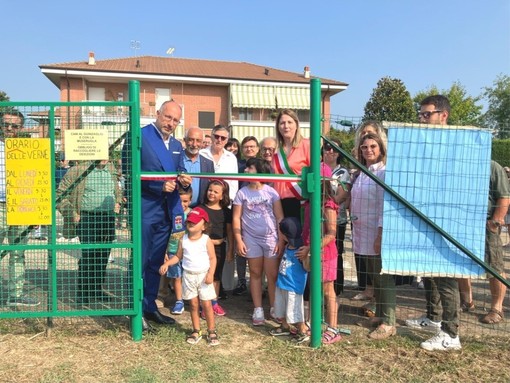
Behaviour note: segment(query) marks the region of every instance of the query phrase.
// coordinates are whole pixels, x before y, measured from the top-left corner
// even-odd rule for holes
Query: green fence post
[[[310,304],[311,312],[311,324],[312,328],[311,341],[311,347],[317,348],[321,345],[322,305],[322,301],[321,250],[321,233],[322,229],[321,214],[321,191],[320,168],[320,148],[321,126],[321,117],[320,113],[321,105],[321,81],[318,79],[311,79],[311,116],[310,120],[311,170],[307,177],[307,188],[310,193],[311,223],[310,244],[311,242],[311,273],[310,280],[311,300]]]
[[[131,257],[132,267],[133,305],[135,314],[131,319],[132,336],[133,340],[138,341],[142,339],[142,295],[143,283],[141,277],[141,191],[140,168],[140,86],[139,81],[129,81],[129,98],[132,103],[130,107],[130,133],[131,145],[130,150],[131,154],[130,159],[132,167],[131,170],[130,185],[126,185],[131,188],[132,225],[131,227],[132,243],[133,245]]]

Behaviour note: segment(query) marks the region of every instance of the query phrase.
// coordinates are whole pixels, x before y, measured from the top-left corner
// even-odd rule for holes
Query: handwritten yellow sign
[[[51,155],[49,138],[7,138],[5,142],[6,191],[7,225],[50,225],[52,221],[52,204],[51,195],[53,180],[51,173]]]
[[[78,129],[74,130],[65,130],[65,157],[69,160],[106,160],[109,158],[108,147],[108,129]]]

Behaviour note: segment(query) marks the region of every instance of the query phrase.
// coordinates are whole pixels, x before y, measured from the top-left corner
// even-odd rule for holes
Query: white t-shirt
[[[353,249],[354,253],[362,255],[377,255],[374,250],[374,242],[377,236],[379,227],[382,227],[382,222],[384,195],[384,190],[365,174],[361,172],[353,184],[351,192],[351,202],[350,209],[353,226]],[[367,168],[374,173],[379,179],[384,180],[385,166],[381,161]]]
[[[226,150],[224,150],[218,162],[215,161],[211,151],[210,147],[199,150],[199,154],[204,156],[204,157],[213,161],[214,165],[215,173],[219,173],[238,174],[238,164],[237,159],[234,154]],[[238,189],[238,180],[225,180],[229,186],[229,196],[232,203],[237,193]]]
[[[190,240],[187,234],[184,234],[182,241],[182,247],[183,251],[182,266],[184,270],[189,272],[196,273],[207,272],[210,267],[210,263],[209,256],[207,250],[207,243],[209,236],[205,234],[202,234],[201,238],[196,240]]]

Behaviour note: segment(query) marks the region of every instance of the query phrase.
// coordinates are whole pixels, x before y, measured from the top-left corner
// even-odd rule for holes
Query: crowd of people
[[[151,329],[148,321],[166,325],[174,325],[175,319],[160,312],[158,305],[171,286],[176,296],[170,311],[173,315],[183,314],[188,300],[193,326],[185,341],[196,345],[204,336],[212,347],[220,343],[214,317],[228,314],[219,302],[226,295],[222,283],[225,264],[235,263],[238,277],[233,295],[250,293],[253,304],[252,325],[261,326],[268,318],[280,324],[269,332],[273,336],[289,336],[298,344],[310,339],[310,291],[308,274],[310,270],[310,208],[298,182],[280,181],[266,183],[257,178],[257,174],[301,175],[303,168],[310,166],[310,141],[302,136],[297,114],[291,109],[280,110],[275,122],[275,136],[258,140],[252,135],[236,140],[228,126],[216,125],[209,136],[198,126],[188,127],[182,142],[173,136],[182,116],[181,105],[169,100],[160,107],[155,122],[141,129],[141,172],[173,172],[179,175],[173,180],[142,180],[142,232],[143,330]],[[369,339],[380,340],[396,335],[396,284],[394,276],[382,273],[381,243],[383,234],[383,188],[359,169],[348,169],[342,163],[342,155],[327,141],[321,148],[322,226],[321,258],[326,327],[321,341],[326,345],[342,341],[338,315],[338,298],[344,291],[343,259],[345,232],[350,225],[359,293],[351,299],[370,302],[365,307],[367,319],[358,323],[371,329]],[[118,171],[107,160],[75,166],[64,175],[57,190],[57,196],[62,196],[57,207],[85,244],[112,243],[115,233],[115,217],[125,200],[117,181]],[[426,302],[426,315],[404,321],[408,327],[437,331],[436,335],[420,344],[425,350],[457,350],[461,348],[459,336],[459,311],[473,308],[470,280],[447,277],[423,278]],[[505,278],[500,230],[509,223],[510,187],[505,169],[492,161],[487,222],[486,262]],[[368,120],[357,129],[353,153],[359,162],[378,178],[384,180],[387,152],[387,137],[380,123]],[[83,249],[78,270],[78,303],[85,304],[92,300],[110,300],[101,288],[111,249],[103,247]],[[446,125],[451,110],[447,97],[437,95],[423,99],[418,116],[423,124]],[[490,277],[491,309],[480,321],[495,324],[504,320],[502,304],[507,288],[498,279]],[[19,281],[21,253],[11,252],[12,291],[8,303],[38,303],[15,288],[14,282]],[[123,148],[122,175],[130,175],[131,143],[128,138]],[[242,174],[249,176],[242,181],[222,178],[222,174]],[[0,234],[12,236],[21,228],[0,228]],[[203,334],[200,327],[200,318],[207,320],[207,332]],[[269,303],[267,316],[263,301],[266,293]],[[2,200],[2,188],[0,183],[0,208],[6,204]],[[16,124],[4,121],[7,131]],[[343,146],[338,140],[331,140],[337,146]]]
[[[277,181],[270,185],[253,178],[246,181],[214,179],[214,173],[241,173],[248,174],[267,173],[299,175],[304,167],[310,166],[310,141],[302,137],[296,112],[282,109],[276,119],[274,136],[260,141],[250,135],[240,141],[232,137],[230,128],[219,125],[212,129],[210,146],[204,143],[204,134],[199,127],[188,128],[184,142],[186,146],[182,151],[188,173],[209,173],[208,178],[177,180],[173,194],[179,195],[178,189],[192,188],[192,208],[198,208],[205,224],[203,232],[213,245],[215,259],[212,279],[215,295],[201,297],[202,286],[194,286],[193,299],[198,298],[191,310],[207,319],[208,330],[214,344],[219,344],[213,317],[225,315],[227,311],[217,302],[224,294],[221,277],[224,263],[236,260],[238,279],[234,294],[239,295],[249,291],[253,302],[252,322],[254,326],[263,325],[267,317],[281,324],[270,331],[273,336],[290,336],[299,343],[309,340],[309,285],[307,276],[309,268],[310,230],[309,207],[297,182]],[[353,248],[360,292],[352,299],[373,301],[366,311],[370,318],[358,324],[372,329],[368,336],[375,341],[396,335],[396,283],[393,275],[381,274],[382,262],[381,256],[383,189],[363,172],[349,170],[341,164],[342,156],[327,142],[322,148],[322,163],[323,223],[321,257],[326,328],[323,334],[323,343],[330,344],[342,340],[338,326],[338,297],[344,289],[343,260],[343,243],[347,226],[351,222]],[[473,303],[460,300],[465,295],[462,279],[424,277],[427,314],[422,317],[408,319],[405,325],[416,328],[436,330],[437,334],[420,345],[427,350],[455,350],[461,348],[458,332],[460,306]],[[503,171],[494,161],[489,196],[492,200],[488,214],[487,262],[503,276],[501,244],[488,233],[497,233],[504,220],[510,196],[507,179],[500,180]],[[379,122],[368,121],[357,129],[354,152],[355,158],[383,181],[387,154],[387,137]],[[433,96],[423,100],[419,114],[420,123],[445,126],[451,109],[445,96]],[[503,320],[502,302],[506,287],[496,278],[490,278],[493,303],[490,312],[480,321],[495,324]],[[155,123],[145,128],[156,130],[168,120],[176,127],[180,115],[174,102],[174,110],[169,110],[170,102],[163,105]],[[184,260],[192,243],[182,237],[177,248],[177,258]],[[188,338],[189,343],[196,343],[203,336],[194,319],[192,332]],[[263,305],[264,281],[267,285],[269,316],[265,313]],[[150,320],[165,318],[160,312],[155,317],[153,307],[143,315]],[[179,263],[169,255],[159,253],[159,262]],[[196,224],[185,218],[187,235]],[[184,296],[189,297],[189,287],[183,279]],[[208,160],[207,165],[198,166],[197,158]],[[247,281],[246,264],[249,269],[249,285]],[[156,321],[168,323],[170,318]],[[178,314],[182,310],[170,310]]]

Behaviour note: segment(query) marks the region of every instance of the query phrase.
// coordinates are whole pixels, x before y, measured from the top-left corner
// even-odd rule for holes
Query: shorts
[[[336,256],[335,258],[328,260],[322,260],[322,281],[325,282],[335,281],[337,278],[337,271],[338,259]]]
[[[216,298],[216,294],[213,283],[207,285],[204,281],[208,271],[197,273],[185,271],[184,269],[182,279],[182,287],[183,289],[182,296],[184,300],[190,300],[198,296],[201,300],[208,301],[212,300]]]
[[[183,273],[182,270],[182,261],[179,261],[178,263],[168,268],[166,276],[169,278],[181,278]],[[171,258],[176,255],[171,254],[170,257]]]
[[[269,238],[265,240],[257,240],[251,237],[244,237],[243,241],[247,249],[246,259],[263,257],[266,258],[274,258],[279,255],[274,251],[276,247],[277,243],[277,238]]]
[[[304,312],[304,303],[302,294],[298,294],[294,292],[281,289],[276,286],[275,293],[274,313],[277,318],[286,318],[287,323],[291,324],[300,323],[305,321]]]
[[[492,268],[500,274],[505,273],[504,260],[501,238],[498,229],[498,233],[494,233],[487,228],[486,231],[485,256],[485,262],[489,264]],[[489,278],[493,276],[490,274]]]

